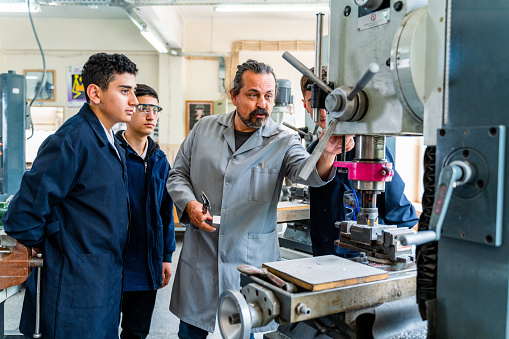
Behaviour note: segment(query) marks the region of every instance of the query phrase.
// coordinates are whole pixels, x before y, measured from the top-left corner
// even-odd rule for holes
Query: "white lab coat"
[[[277,205],[284,177],[289,177],[292,181],[314,186],[324,186],[328,181],[322,181],[315,170],[306,182],[300,179],[298,173],[309,157],[296,135],[291,135],[270,119],[263,127],[254,132],[239,150],[235,151],[234,113],[205,117],[196,124],[181,146],[168,179],[167,188],[176,206],[180,223],[190,222],[184,207],[192,200],[202,202],[199,195],[204,191],[211,203],[210,213],[221,218],[220,225],[213,234],[193,227],[187,227],[176,273],[171,298],[170,311],[185,322],[210,332],[214,332],[218,299],[222,292],[229,289],[240,290],[240,274],[237,270],[237,265],[246,264],[261,267],[262,263],[280,260],[277,232]],[[333,179],[335,171],[331,171],[328,180]]]

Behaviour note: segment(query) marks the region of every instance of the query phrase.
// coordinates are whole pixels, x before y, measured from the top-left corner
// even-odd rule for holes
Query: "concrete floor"
[[[150,332],[147,339],[174,339],[178,338],[177,333],[178,331],[179,319],[169,311],[169,305],[171,293],[171,289],[173,284],[173,276],[169,285],[158,291]],[[5,303],[5,325],[6,335],[17,331],[20,317],[23,298],[23,291],[8,299]],[[182,237],[177,235],[177,247],[173,257],[172,271],[175,272],[182,244]],[[207,338],[214,339],[221,339],[220,329],[216,326],[215,332],[210,334]],[[260,339],[264,336],[261,334],[255,334],[256,339]]]

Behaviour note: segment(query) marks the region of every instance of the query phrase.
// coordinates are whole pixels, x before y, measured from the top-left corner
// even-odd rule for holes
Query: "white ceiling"
[[[214,6],[206,5],[200,6],[176,6],[185,21],[209,21],[209,20],[225,22],[273,22],[277,21],[282,22],[295,22],[315,20],[315,12],[255,12],[249,13],[243,12],[239,13],[223,12],[218,12],[214,11]]]
[[[184,21],[206,21],[229,22],[272,22],[276,21],[283,22],[297,22],[315,20],[315,12],[262,12],[244,13],[218,12],[214,11],[214,6],[210,5],[187,5],[179,6],[173,5],[172,7],[177,8],[181,15]],[[41,5],[41,12],[32,13],[33,18],[65,18],[88,19],[128,19],[125,12],[120,6],[96,6],[74,5],[61,5],[55,6]],[[0,13],[0,17],[26,17],[27,13]],[[158,6],[149,6],[157,10]]]
[[[127,17],[126,13],[121,7],[115,6],[78,6],[74,5],[56,6],[49,6],[41,5],[41,11],[32,13],[32,18],[63,18],[86,19],[126,19]],[[27,13],[10,13],[0,12],[0,17],[27,17]]]
[[[180,49],[182,44],[177,38],[182,28],[174,28],[185,22],[205,22],[212,23],[217,22],[241,25],[245,23],[285,23],[296,22],[308,25],[316,22],[316,11],[304,12],[281,11],[261,12],[216,12],[213,5],[207,4],[197,5],[179,5],[137,6],[141,10],[131,12],[138,26],[141,24],[145,25],[163,41],[169,48]],[[56,0],[60,1],[68,1],[65,5],[61,2],[57,5],[48,5],[48,0],[39,0],[43,4],[39,5],[42,11],[31,14],[35,21],[39,18],[93,19],[119,20],[124,19],[129,19],[126,10],[128,2],[132,4],[136,1],[149,1],[153,4],[160,0],[123,0],[122,5],[111,6],[101,5],[90,5],[82,0]],[[4,16],[15,17],[28,17],[27,13],[0,13],[0,17]],[[174,19],[173,24],[164,23],[166,17]],[[285,0],[289,4],[308,0]],[[0,0],[0,2],[13,1],[21,2],[24,0]],[[90,0],[90,3],[97,3],[102,0]],[[250,0],[257,1],[277,1],[281,0]],[[324,23],[328,22],[327,14],[324,18]],[[167,11],[170,7],[178,11]],[[186,0],[164,0],[168,1],[188,1]],[[182,17],[182,21],[178,20],[178,14]],[[314,0],[323,4],[323,0]]]

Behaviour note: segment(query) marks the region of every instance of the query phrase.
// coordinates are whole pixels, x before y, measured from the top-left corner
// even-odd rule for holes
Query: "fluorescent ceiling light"
[[[265,4],[257,5],[253,4],[249,4],[225,5],[219,5],[214,7],[214,10],[218,12],[328,12],[329,8],[327,3],[322,4],[289,4],[285,5],[277,4],[278,5]]]
[[[28,11],[28,6],[26,2],[4,2],[0,1],[0,12],[21,13],[27,13]],[[34,1],[32,1],[30,5],[30,11],[33,12],[40,12],[41,10],[39,5]]]
[[[166,48],[153,33],[145,29],[140,31],[147,41],[151,43],[153,47],[161,53],[167,53],[168,51]]]

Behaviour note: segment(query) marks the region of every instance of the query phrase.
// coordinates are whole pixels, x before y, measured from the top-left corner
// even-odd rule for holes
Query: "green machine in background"
[[[8,204],[7,202],[0,202],[0,228],[3,228],[2,218],[5,213],[7,212]]]

